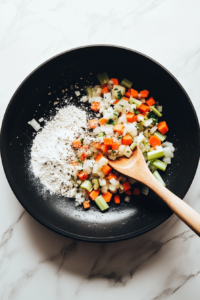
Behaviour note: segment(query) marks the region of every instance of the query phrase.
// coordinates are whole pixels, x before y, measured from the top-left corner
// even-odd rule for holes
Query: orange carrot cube
[[[102,168],[102,170],[107,176],[112,170],[112,168],[110,166],[106,165],[105,164]]]
[[[84,201],[83,203],[84,209],[86,209],[90,208],[90,204],[89,201]]]
[[[129,182],[128,181],[124,183],[123,182],[124,191],[126,191],[132,188],[131,187],[131,186]]]
[[[96,119],[92,119],[88,121],[89,125],[90,128],[93,129],[97,127],[98,125],[98,120]]]

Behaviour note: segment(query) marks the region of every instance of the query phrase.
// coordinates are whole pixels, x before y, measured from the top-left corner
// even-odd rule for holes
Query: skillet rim
[[[166,221],[173,213],[172,210],[163,220],[163,217],[157,220],[150,225],[143,228],[132,233],[111,237],[104,238],[90,237],[71,233],[61,229],[54,225],[35,215],[31,210],[31,208],[27,208],[21,201],[18,197],[15,189],[9,179],[9,173],[6,169],[6,166],[4,160],[4,152],[5,150],[3,145],[4,129],[5,122],[11,105],[15,97],[18,92],[29,78],[42,67],[51,61],[58,57],[70,52],[81,49],[96,47],[109,47],[118,48],[132,52],[140,55],[150,60],[156,64],[160,67],[172,77],[182,90],[186,96],[194,115],[194,120],[196,124],[198,131],[198,149],[197,153],[193,167],[193,173],[190,177],[188,184],[184,186],[180,198],[184,198],[190,187],[192,183],[197,170],[198,165],[200,156],[200,126],[196,111],[192,102],[189,96],[186,91],[180,83],[171,72],[170,72],[161,64],[147,55],[133,49],[116,45],[106,44],[92,44],[88,45],[84,45],[67,50],[60,53],[46,60],[27,75],[15,91],[10,100],[7,106],[2,122],[1,130],[0,135],[0,144],[1,158],[4,171],[9,184],[13,192],[17,199],[26,211],[36,220],[41,224],[45,226],[52,231],[62,235],[66,237],[81,241],[94,242],[115,242],[129,239],[143,234],[155,228]]]

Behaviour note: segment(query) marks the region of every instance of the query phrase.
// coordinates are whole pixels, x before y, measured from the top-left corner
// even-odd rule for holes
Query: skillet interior
[[[59,55],[41,65],[26,78],[12,97],[4,117],[1,134],[1,148],[3,165],[8,180],[13,191],[20,202],[31,215],[44,225],[57,232],[66,236],[89,241],[115,241],[137,236],[157,226],[169,217],[173,213],[151,190],[148,197],[142,195],[132,199],[130,203],[123,203],[118,207],[111,203],[109,211],[101,214],[94,204],[89,211],[84,211],[81,207],[75,208],[73,200],[56,195],[52,195],[48,192],[42,192],[42,186],[38,180],[33,180],[33,176],[28,170],[28,163],[33,130],[27,123],[33,117],[37,120],[45,114],[47,118],[50,110],[56,113],[53,103],[57,98],[63,98],[62,90],[67,88],[74,97],[74,90],[70,90],[70,85],[83,86],[88,81],[98,85],[96,74],[106,71],[110,77],[122,79],[127,78],[133,82],[133,88],[139,90],[148,89],[155,98],[164,107],[163,120],[167,121],[169,127],[168,140],[173,143],[176,149],[174,159],[163,176],[168,188],[180,198],[184,197],[193,179],[198,164],[200,148],[200,137],[198,120],[192,104],[186,93],[178,82],[168,71],[151,59],[137,52],[113,46],[92,46],[74,49]],[[67,104],[61,101],[61,107]]]

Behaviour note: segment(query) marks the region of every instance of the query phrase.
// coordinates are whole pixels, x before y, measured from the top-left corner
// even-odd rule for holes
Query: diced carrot
[[[129,94],[130,93],[133,98],[137,98],[138,96],[138,91],[135,90],[130,88],[131,89],[128,89]]]
[[[130,98],[131,94],[130,92],[126,92],[125,95],[126,97]]]
[[[86,209],[90,208],[90,204],[89,201],[84,201],[83,203],[84,209]]]
[[[90,147],[88,145],[84,144],[81,148],[85,150],[86,150]]]
[[[167,125],[165,121],[161,121],[163,122],[159,122],[157,126],[159,131],[162,132],[160,133],[164,135],[167,131],[168,133],[168,129],[169,130]]]
[[[139,109],[141,112],[145,112],[150,111],[150,107],[142,103],[139,108]]]
[[[153,97],[150,97],[147,101],[146,99],[146,104],[149,106],[153,106],[155,103],[155,101]]]
[[[126,116],[127,122],[133,123],[134,121],[135,114],[133,113],[127,113]]]
[[[108,151],[109,147],[109,145],[107,145],[103,144],[102,146],[101,144],[101,149],[103,153],[106,153]]]
[[[104,144],[107,145],[112,145],[113,143],[113,139],[111,138],[104,138]]]
[[[100,194],[100,190],[93,190],[89,195],[89,197],[93,200],[95,200],[98,196]]]
[[[83,161],[86,159],[86,153],[84,151],[81,155],[80,159]]]
[[[114,124],[113,131],[120,133],[118,134],[122,134],[124,130],[124,126],[121,124],[116,124],[115,126]]]
[[[85,172],[83,171],[78,174],[79,179],[83,181],[87,179],[88,178],[88,174]]]
[[[122,144],[124,145],[128,145],[132,144],[132,137],[128,134],[126,135],[122,138]]]
[[[134,117],[134,121],[132,122],[136,122],[137,120],[137,116],[139,115],[135,115]]]
[[[115,106],[119,101],[117,98],[114,103]]]
[[[112,170],[112,168],[110,166],[106,165],[105,164],[102,168],[102,170],[107,176]]]
[[[104,156],[101,154],[97,154],[96,158],[95,156],[95,161],[97,162]]]
[[[112,146],[112,150],[118,150],[120,145],[116,143],[113,143]]]
[[[131,186],[129,182],[128,181],[124,183],[123,182],[124,191],[126,191],[132,188],[131,187]]]
[[[73,166],[78,166],[80,164],[76,161],[75,161],[73,162],[72,163]]]
[[[131,189],[129,189],[123,192],[126,194],[131,195],[132,193],[131,194]]]
[[[100,149],[101,147],[101,146],[98,142],[94,142],[93,145],[96,149]]]
[[[119,195],[115,195],[114,198],[114,202],[115,204],[119,204],[120,202],[120,196]]]
[[[110,92],[107,87],[107,86],[102,89],[102,94],[109,93]]]
[[[129,98],[125,97],[121,98],[124,100],[129,101]]]
[[[149,93],[149,91],[147,90],[143,90],[142,92],[141,90],[139,94],[141,95],[141,98],[147,98]]]
[[[107,87],[107,83],[105,83],[101,85],[101,87],[102,89],[106,87]]]
[[[90,128],[93,129],[97,127],[98,125],[98,120],[96,119],[92,119],[88,121],[89,125]]]
[[[91,106],[91,109],[96,112],[99,110],[101,105],[100,102],[93,102]]]
[[[107,177],[106,175],[106,179],[109,180],[114,179],[112,178],[117,179],[117,176],[112,173],[110,173]]]
[[[149,144],[154,147],[156,146],[160,146],[161,145],[161,141],[157,136],[153,135],[154,136],[151,136],[149,140]]]
[[[109,79],[113,82],[113,87],[115,85],[119,85],[119,83],[118,79],[113,78]]]
[[[82,144],[80,140],[74,140],[72,143],[73,147],[78,148],[79,148],[83,145]]]
[[[140,193],[140,192],[139,188],[135,187],[133,191],[134,196],[135,195],[139,195]]]
[[[106,193],[102,193],[102,196],[106,202],[110,202],[113,195],[112,193],[108,192]]]
[[[107,121],[107,119],[103,118],[102,117],[99,121],[100,126],[101,125],[104,125]]]

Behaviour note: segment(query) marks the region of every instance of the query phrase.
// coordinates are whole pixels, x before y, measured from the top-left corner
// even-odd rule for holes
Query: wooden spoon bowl
[[[158,194],[177,216],[183,220],[190,228],[200,236],[200,215],[196,211],[170,191],[161,184],[154,176],[150,171],[139,148],[137,147],[133,152],[132,156],[129,158],[122,157],[114,161],[109,161],[109,165],[116,170],[123,174],[133,178],[143,183],[153,190],[157,194]]]

